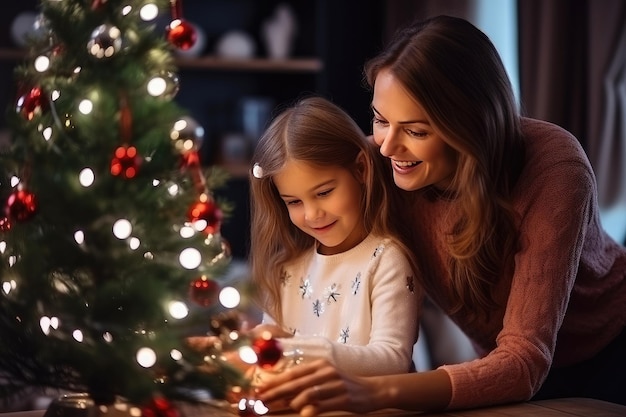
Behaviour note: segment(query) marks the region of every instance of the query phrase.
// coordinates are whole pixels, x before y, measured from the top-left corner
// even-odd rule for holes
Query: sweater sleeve
[[[418,300],[421,296],[421,291],[415,286],[414,275],[407,260],[395,246],[387,246],[375,269],[370,275],[371,282],[369,295],[371,306],[371,329],[369,343],[365,345],[356,345],[346,344],[323,337],[300,335],[280,340],[286,351],[302,350],[306,361],[316,358],[326,358],[336,365],[342,371],[357,375],[378,375],[409,372],[412,361],[412,350],[417,337]],[[357,310],[353,314],[360,314]]]
[[[549,163],[550,155],[543,155],[541,164],[523,172],[535,174],[522,179],[522,194],[516,197],[525,203],[521,205],[520,248],[515,257],[515,267],[503,321],[503,326],[496,339],[496,347],[484,357],[467,363],[441,367],[450,375],[453,391],[449,408],[454,409],[528,400],[538,391],[546,377],[552,363],[558,332],[563,321],[577,273],[580,256],[592,208],[595,203],[595,181],[590,167],[584,158],[561,158]],[[566,143],[564,147],[577,147],[577,144]],[[580,155],[575,151],[569,154]]]

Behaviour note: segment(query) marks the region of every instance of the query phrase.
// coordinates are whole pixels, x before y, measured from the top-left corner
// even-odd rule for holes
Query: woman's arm
[[[445,371],[438,370],[416,373],[369,377],[358,377],[340,371],[326,360],[318,360],[313,362],[292,368],[263,383],[258,389],[257,395],[271,410],[275,407],[283,408],[287,405],[303,416],[315,416],[326,411],[346,411],[354,413],[365,413],[381,409],[391,408],[411,410],[425,410],[432,411],[443,410],[447,405],[451,396],[450,381]]]

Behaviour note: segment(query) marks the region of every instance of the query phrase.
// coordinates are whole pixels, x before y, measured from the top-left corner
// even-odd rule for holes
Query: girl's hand
[[[293,334],[292,334],[277,326],[272,324],[260,324],[252,328],[249,332],[249,336],[252,338],[256,338],[260,337],[265,332],[269,332],[273,338],[286,338],[293,337]]]
[[[354,413],[365,413],[377,409],[375,398],[376,388],[372,385],[373,380],[362,377],[352,377],[341,373],[330,363],[324,359],[320,359],[293,367],[264,381],[257,388],[257,397],[262,400],[270,410],[290,407],[302,416],[316,416],[321,413],[331,411],[346,411]]]

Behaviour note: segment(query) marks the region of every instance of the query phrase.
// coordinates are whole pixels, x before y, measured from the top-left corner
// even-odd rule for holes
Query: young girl
[[[419,263],[419,282],[430,297],[454,320],[480,350],[481,358],[469,362],[444,365],[435,370],[417,373],[364,377],[344,372],[322,361],[291,368],[259,388],[259,398],[266,402],[282,399],[305,417],[331,410],[366,412],[381,408],[417,410],[463,409],[535,399],[585,397],[626,404],[626,249],[609,237],[600,224],[595,178],[591,165],[578,141],[571,134],[553,124],[521,116],[511,85],[496,49],[484,33],[465,20],[448,16],[440,16],[411,25],[399,33],[388,47],[365,65],[365,75],[372,89],[373,137],[392,169],[395,185],[414,194],[415,201],[394,216],[403,217],[416,238],[412,246]]]
[[[274,337],[279,337],[285,351],[299,349],[304,354],[305,362],[313,358],[324,358],[347,372],[360,375],[377,375],[409,372],[412,364],[412,348],[416,340],[418,307],[413,268],[400,237],[399,226],[390,213],[390,205],[400,197],[394,189],[389,169],[353,120],[342,110],[326,99],[312,96],[299,102],[276,117],[261,138],[254,155],[254,166],[250,177],[252,218],[250,258],[252,277],[257,286],[264,314],[262,330],[271,329]]]

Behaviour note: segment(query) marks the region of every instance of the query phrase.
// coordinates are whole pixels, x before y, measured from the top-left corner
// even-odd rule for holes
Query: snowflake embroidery
[[[281,269],[280,282],[283,287],[284,287],[288,284],[291,277],[291,276],[288,272],[283,269],[282,271]]]
[[[383,252],[384,248],[383,246],[378,246],[374,251],[372,258],[375,258]]]
[[[339,291],[338,293],[339,288],[338,284],[334,283],[331,286],[327,287],[324,291],[324,298],[328,303],[337,302],[340,295]]]
[[[308,278],[304,280],[302,278],[301,281],[299,288],[299,292],[302,298],[302,299],[311,297],[312,289],[312,285],[309,279]]]
[[[325,307],[324,303],[318,299],[313,302],[313,312],[317,317],[321,317],[319,316],[324,313]]]
[[[349,337],[349,329],[348,327],[346,328],[341,330],[340,335],[339,339],[338,337],[338,342],[343,343],[341,344],[346,344]]]
[[[356,276],[354,280],[352,281],[351,286],[353,295],[356,295],[359,289],[361,281],[361,274],[359,271]]]
[[[407,282],[407,286],[408,290],[412,293],[414,293],[414,277],[412,276],[407,276],[406,278]]]

